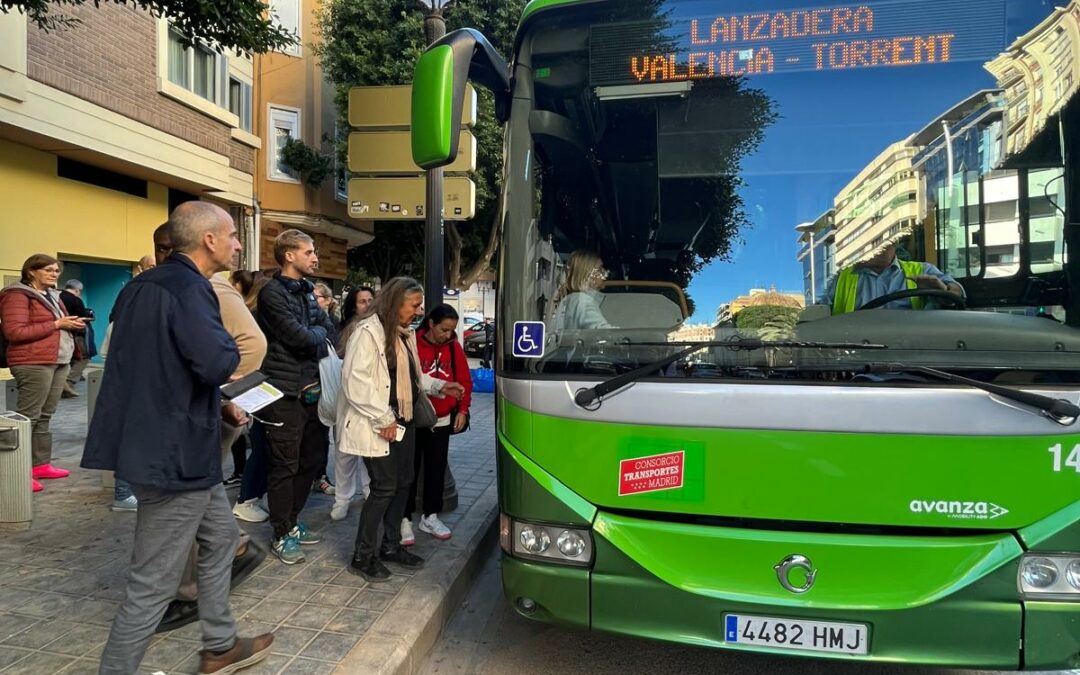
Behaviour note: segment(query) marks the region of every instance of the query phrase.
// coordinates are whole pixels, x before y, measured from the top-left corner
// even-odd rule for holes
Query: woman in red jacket
[[[457,312],[449,305],[441,304],[432,309],[417,332],[418,353],[423,371],[434,378],[459,383],[464,387],[464,394],[460,401],[452,397],[439,398],[429,397],[439,420],[433,429],[416,429],[416,457],[414,463],[417,479],[422,471],[424,476],[423,507],[418,529],[442,541],[452,537],[449,528],[439,520],[438,513],[444,508],[442,500],[451,434],[464,431],[468,422],[472,385],[468,361],[455,333],[459,319]],[[410,545],[416,542],[412,528],[412,517],[416,504],[417,484],[414,480],[410,491],[406,518],[402,521],[402,545]]]
[[[52,438],[49,428],[51,418],[56,410],[70,366],[75,347],[72,332],[85,329],[84,319],[68,316],[56,289],[61,267],[58,260],[45,254],[37,254],[27,259],[22,268],[21,281],[0,291],[0,326],[7,341],[6,359],[17,384],[18,394],[17,412],[30,419],[32,427],[32,488],[35,493],[43,488],[37,480],[68,477],[69,471],[51,465]]]

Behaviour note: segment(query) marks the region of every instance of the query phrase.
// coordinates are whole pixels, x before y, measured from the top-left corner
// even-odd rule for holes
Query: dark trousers
[[[267,493],[268,474],[265,426],[259,420],[254,420],[249,430],[248,435],[251,447],[251,452],[244,465],[238,501],[242,502],[260,498]]]
[[[422,516],[440,513],[443,508],[443,495],[451,432],[450,425],[431,429],[418,429],[416,433],[416,443],[414,459],[414,478],[407,501],[407,517],[412,518],[416,507],[418,482],[422,472],[423,477]]]
[[[269,463],[267,499],[274,539],[280,538],[293,529],[306,502],[318,470],[328,453],[328,429],[319,421],[316,404],[308,406],[295,399],[282,398],[258,414],[264,420]]]
[[[387,457],[363,458],[370,476],[370,494],[364,502],[361,510],[354,554],[355,559],[366,560],[374,555],[379,544],[379,527],[381,523],[384,529],[380,551],[384,553],[392,553],[400,549],[400,527],[406,511],[406,504],[414,477],[413,469],[416,437],[414,428],[410,423],[402,441],[390,444],[390,453]]]

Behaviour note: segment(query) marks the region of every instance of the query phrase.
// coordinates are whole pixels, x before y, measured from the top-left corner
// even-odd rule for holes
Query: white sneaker
[[[237,502],[232,511],[235,517],[246,522],[258,523],[266,521],[269,517],[267,511],[262,508],[259,503],[259,499],[253,499],[243,502]]]
[[[403,519],[401,526],[401,540],[400,542],[402,546],[410,546],[415,544],[415,536],[411,521],[408,519]]]
[[[347,503],[335,503],[331,510],[330,515],[331,519],[335,521],[343,520],[348,514],[350,504],[346,502]]]
[[[439,520],[436,513],[420,518],[419,527],[420,531],[424,532],[440,540],[447,540],[451,538],[451,532],[449,528]]]

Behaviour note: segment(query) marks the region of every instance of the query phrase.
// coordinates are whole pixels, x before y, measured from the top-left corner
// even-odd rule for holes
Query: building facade
[[[254,241],[254,172],[259,139],[244,128],[241,112],[251,109],[253,62],[234,54],[224,54],[199,45],[184,47],[166,21],[131,7],[105,3],[98,7],[65,7],[64,12],[81,20],[79,25],[47,33],[29,24],[21,13],[0,14],[0,204],[0,274],[6,284],[16,279],[23,260],[35,253],[53,254],[66,264],[65,277],[79,276],[85,283],[88,305],[106,317],[121,286],[131,277],[132,267],[142,256],[152,254],[152,232],[178,203],[194,199],[212,201],[231,211],[246,242]]]
[[[298,31],[300,44],[283,52],[255,56],[256,112],[255,128],[264,148],[255,170],[260,210],[260,245],[259,268],[276,267],[272,252],[274,237],[286,229],[297,228],[313,236],[320,255],[319,278],[340,286],[347,276],[347,249],[370,242],[373,238],[373,222],[352,220],[346,212],[347,190],[341,169],[318,187],[311,186],[282,160],[282,151],[288,139],[295,139],[326,155],[336,156],[336,141],[346,130],[340,128],[333,88],[324,76],[311,45],[315,37],[315,18],[320,3],[316,0],[271,0],[270,5],[284,27]]]
[[[812,222],[801,224],[795,228],[799,233],[799,252],[796,258],[803,266],[804,300],[807,305],[814,304],[825,295],[828,282],[836,273],[835,244],[835,232],[834,228],[835,212],[831,209]]]

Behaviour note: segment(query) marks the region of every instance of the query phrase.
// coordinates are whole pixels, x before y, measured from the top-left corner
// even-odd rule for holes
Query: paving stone
[[[353,599],[349,604],[349,608],[357,608],[381,611],[385,609],[391,603],[395,597],[393,593],[385,593],[368,588],[361,591]]]
[[[142,669],[147,670],[160,670],[169,671],[188,659],[192,652],[197,651],[198,646],[193,643],[170,638],[166,638],[155,643],[148,649],[142,663]]]
[[[355,596],[358,589],[344,586],[326,585],[321,588],[307,600],[308,602],[326,606],[341,607],[347,606],[350,600]]]
[[[358,636],[323,632],[314,639],[301,653],[301,657],[337,662],[344,658],[359,640]]]
[[[300,608],[301,604],[283,601],[272,598],[259,603],[247,612],[245,616],[263,622],[276,625],[286,620],[287,617]]]
[[[339,607],[312,603],[308,603],[302,606],[283,622],[288,626],[318,630],[322,630],[340,611]]]
[[[32,627],[37,624],[39,620],[37,618],[11,613],[0,614],[0,643],[7,643],[10,638]]]
[[[29,656],[32,652],[31,650],[13,647],[4,645],[0,645],[0,669],[3,669]]]
[[[366,633],[371,627],[379,616],[379,612],[374,610],[346,608],[342,610],[325,626],[325,630],[340,633],[360,636]]]
[[[273,631],[275,638],[270,652],[281,655],[294,656],[300,654],[319,633],[318,631],[292,627],[281,627]]]
[[[29,629],[21,632],[5,640],[3,644],[34,650],[40,649],[76,628],[78,624],[61,621],[41,621]],[[80,656],[80,652],[72,656]]]
[[[76,627],[42,648],[43,651],[74,656],[83,656],[95,648],[103,646],[107,641],[109,634],[109,628],[103,626],[83,625]]]
[[[335,663],[331,663],[298,657],[291,661],[283,671],[291,675],[329,675],[335,672],[337,666]]]
[[[4,671],[4,675],[40,675],[48,673],[57,673],[76,661],[74,657],[60,655],[41,652],[34,652],[10,666]]]

